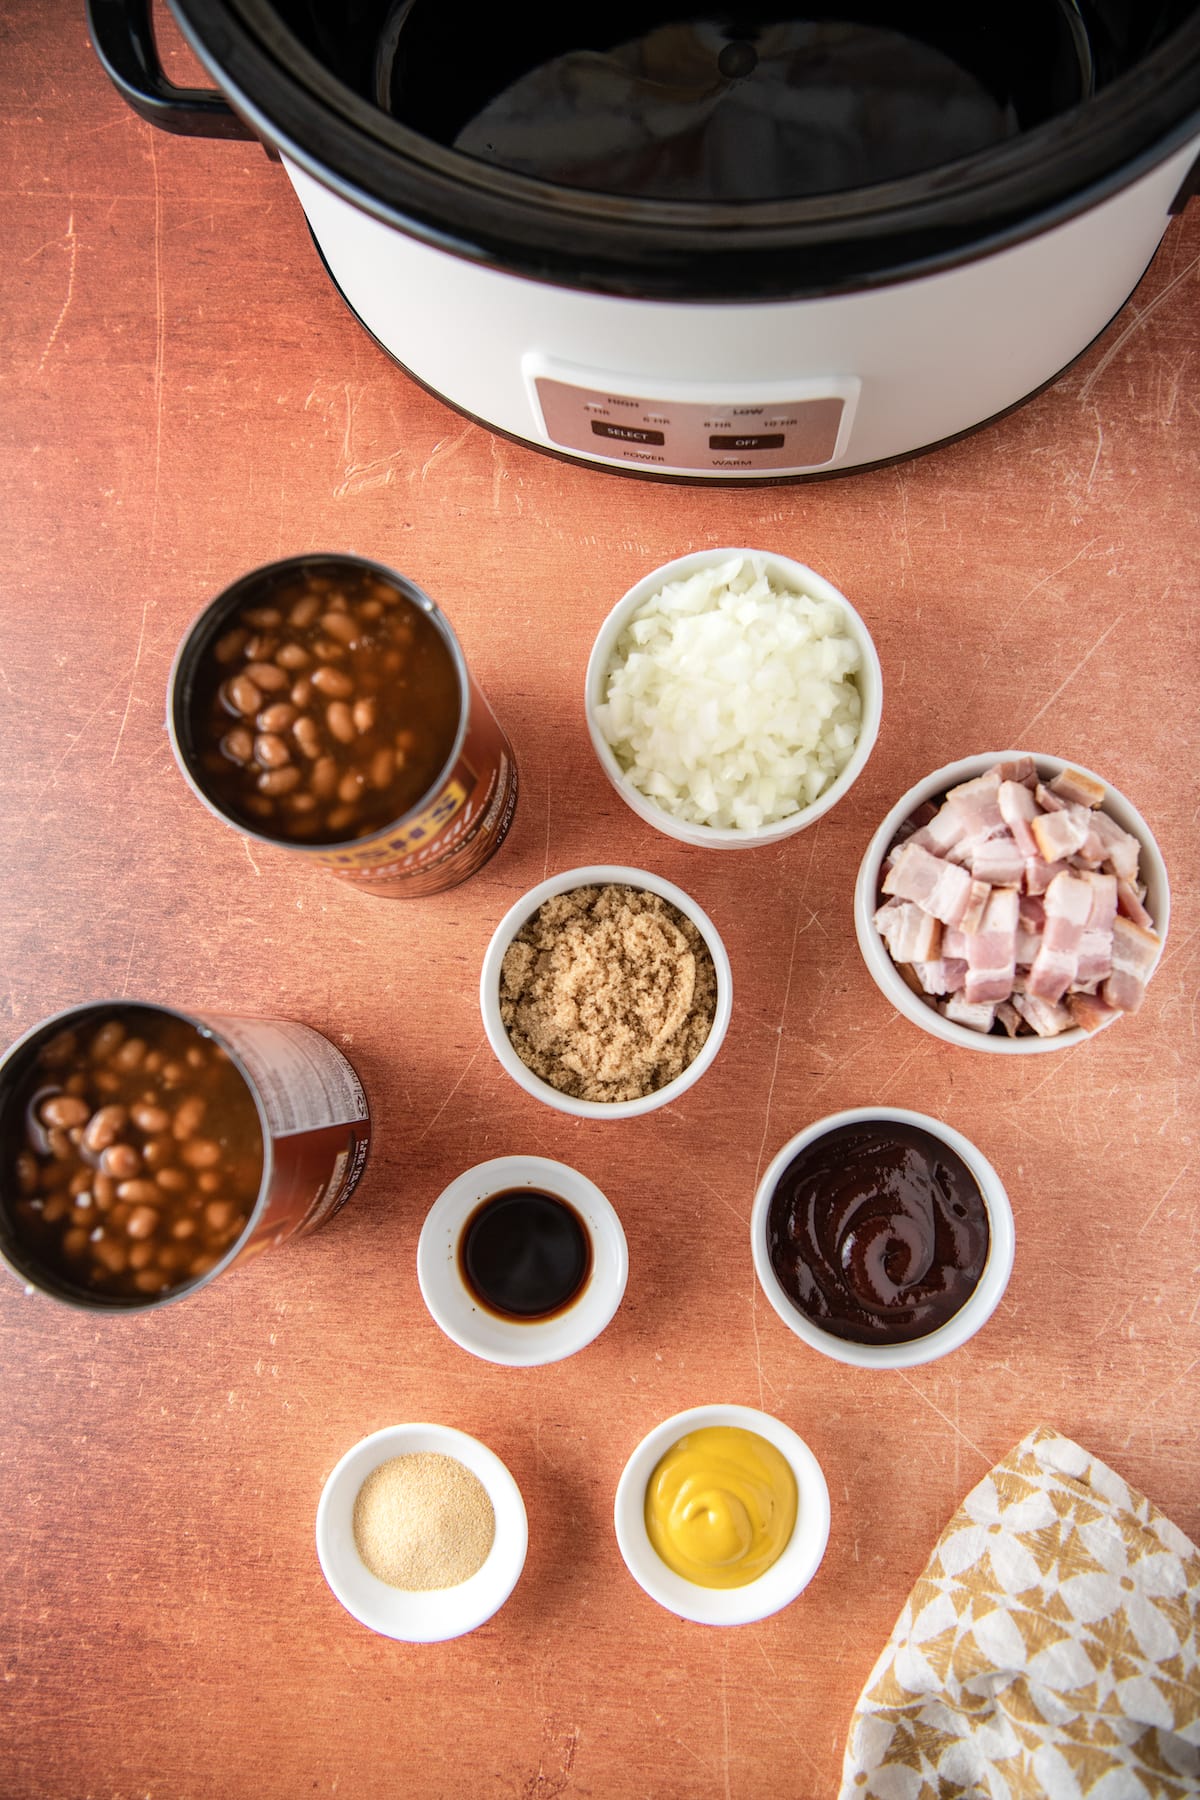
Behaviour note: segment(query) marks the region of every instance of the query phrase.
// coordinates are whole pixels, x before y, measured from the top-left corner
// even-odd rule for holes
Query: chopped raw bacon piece
[[[1070,865],[1062,860],[1047,862],[1036,855],[1026,860],[1024,883],[1025,892],[1032,897],[1043,896],[1056,875],[1067,871]]]
[[[1104,801],[1106,790],[1103,783],[1077,769],[1069,768],[1064,770],[1049,783],[1050,791],[1068,801],[1083,805],[1089,808],[1099,808]]]
[[[993,772],[999,776],[1001,783],[1017,783],[1030,787],[1036,785],[1037,779],[1036,767],[1031,757],[1025,756],[998,764]]]
[[[1091,830],[1087,851],[1089,860],[1106,862],[1119,879],[1136,882],[1140,849],[1137,839],[1127,833],[1103,811],[1089,814]],[[1098,846],[1098,854],[1092,854],[1092,838]]]
[[[1071,1013],[1065,1006],[1039,999],[1025,991],[1015,991],[1012,997],[1012,1005],[1037,1035],[1045,1037],[1057,1035],[1062,1031],[1071,1027],[1074,1022]]]
[[[1024,873],[1024,857],[1010,832],[1004,832],[977,845],[972,852],[970,866],[974,878],[994,886],[1019,887]]]
[[[1022,1020],[1020,1015],[1010,1001],[1006,1000],[1001,1002],[996,1006],[995,1013],[996,1021],[1002,1025],[1005,1031],[1010,1038],[1018,1035]]]
[[[1067,995],[1065,1003],[1075,1024],[1090,1033],[1097,1031],[1120,1015],[1116,1009],[1109,1006],[1097,995],[1074,992]]]
[[[958,992],[964,987],[967,975],[968,965],[964,959],[944,957],[935,961],[919,962],[913,965],[922,989],[925,993],[933,995],[946,995]]]
[[[940,1009],[946,1018],[984,1034],[991,1030],[995,1016],[995,1005],[982,1003],[969,1003],[961,996],[955,993]]]
[[[1002,783],[998,792],[998,802],[1002,817],[1025,856],[1038,855],[1037,844],[1031,829],[1031,822],[1038,814],[1037,802],[1028,787],[1015,781],[1007,781]]]
[[[1031,823],[1030,828],[1036,842],[1038,853],[1047,863],[1068,857],[1083,846],[1088,836],[1088,823],[1094,815],[1086,814],[1081,818],[1077,816],[1077,810],[1066,805],[1062,810],[1040,814]]]
[[[1156,965],[1161,949],[1161,942],[1156,933],[1143,927],[1131,920],[1118,916],[1113,925],[1113,968],[1101,991],[1102,997],[1109,1005],[1126,1012],[1136,1012],[1142,1003],[1146,984]]]
[[[1153,921],[1135,887],[1129,881],[1117,880],[1117,907],[1121,915],[1148,929],[1153,927]]]
[[[1045,895],[1045,925],[1041,945],[1033,962],[1026,985],[1028,994],[1040,1000],[1054,1002],[1060,1001],[1076,978],[1081,943],[1092,911],[1092,891],[1087,882],[1076,875],[1061,873],[1054,878]]]
[[[937,919],[912,902],[902,900],[898,905],[889,900],[875,914],[875,922],[895,961],[905,963],[935,960],[940,954],[942,926]]]
[[[1019,899],[1016,888],[994,888],[990,893],[979,930],[967,938],[968,968],[964,992],[967,1003],[996,1002],[1007,999],[1014,987]]]
[[[977,886],[963,869],[931,854],[911,839],[900,848],[882,883],[883,892],[914,902],[945,924],[960,925],[975,899],[972,890]]]
[[[987,883],[971,880],[967,905],[959,922],[963,932],[969,936],[979,931],[991,890]]]
[[[969,834],[962,820],[949,806],[943,805],[934,816],[919,827],[908,840],[936,855],[947,855]]]
[[[947,795],[947,804],[962,821],[967,831],[973,834],[987,834],[1003,829],[1004,821],[1001,814],[998,801],[1000,778],[998,771],[992,770],[982,776],[962,784],[950,790]]]

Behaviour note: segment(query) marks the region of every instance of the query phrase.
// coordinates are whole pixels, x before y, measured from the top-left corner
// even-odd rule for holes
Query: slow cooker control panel
[[[527,361],[527,374],[550,443],[595,460],[725,478],[805,471],[830,465],[844,452],[859,384],[855,378],[830,378],[795,385],[790,392],[764,391],[751,382],[743,388],[661,385],[654,397],[607,385],[592,372],[552,369],[545,359]]]

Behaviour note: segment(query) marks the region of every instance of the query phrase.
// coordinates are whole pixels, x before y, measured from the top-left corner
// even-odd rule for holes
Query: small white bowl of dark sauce
[[[612,1205],[592,1181],[567,1165],[539,1156],[506,1156],[466,1170],[442,1192],[429,1211],[418,1241],[417,1272],[422,1295],[435,1322],[460,1347],[488,1362],[520,1367],[543,1365],[569,1357],[593,1341],[609,1323],[619,1307],[627,1282],[628,1254],[624,1231]]]
[[[785,1144],[764,1173],[751,1212],[751,1251],[761,1289],[779,1317],[805,1344],[838,1361],[864,1368],[897,1369],[928,1363],[960,1347],[988,1321],[1003,1296],[1014,1263],[1015,1237],[1012,1211],[1004,1186],[992,1165],[967,1138],[939,1120],[903,1109],[868,1106],[819,1119]]]

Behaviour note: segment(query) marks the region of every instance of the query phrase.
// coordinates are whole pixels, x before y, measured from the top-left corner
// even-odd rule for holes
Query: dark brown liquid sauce
[[[930,1334],[956,1314],[976,1288],[987,1258],[990,1236],[986,1206],[975,1177],[951,1147],[921,1129],[892,1120],[840,1126],[805,1146],[781,1176],[768,1208],[767,1243],[772,1268],[798,1311],[836,1337],[863,1344],[901,1344]]]
[[[593,1258],[590,1234],[574,1209],[561,1198],[538,1190],[515,1189],[492,1196],[472,1212],[458,1242],[458,1264],[465,1283],[484,1309],[502,1318],[522,1322],[541,1322],[562,1313],[580,1294],[590,1274]]]

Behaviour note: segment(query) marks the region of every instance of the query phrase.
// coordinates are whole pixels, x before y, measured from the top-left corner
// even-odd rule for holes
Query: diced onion
[[[848,630],[843,606],[773,585],[763,558],[751,554],[667,584],[639,607],[621,633],[607,671],[595,719],[630,785],[673,817],[688,823],[750,832],[781,821],[813,803],[849,762],[858,739],[863,706],[857,678],[861,660],[858,643]]]

